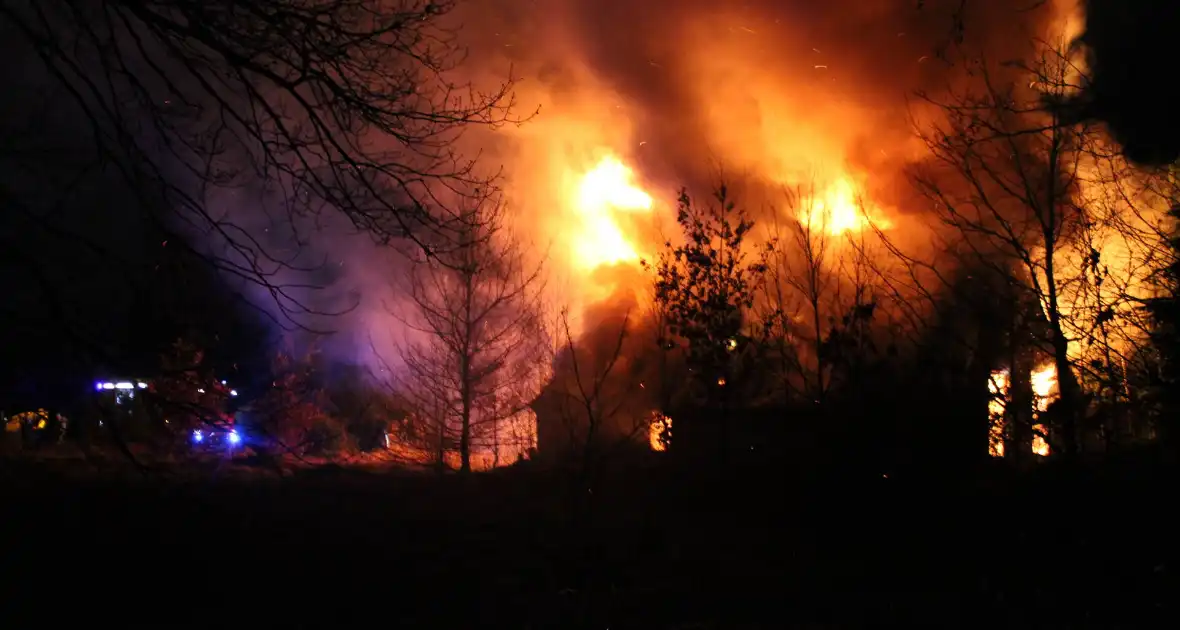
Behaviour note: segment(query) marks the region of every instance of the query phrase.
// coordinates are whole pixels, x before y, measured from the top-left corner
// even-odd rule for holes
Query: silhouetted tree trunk
[[[398,350],[408,371],[405,390],[423,416],[443,434],[457,434],[461,473],[470,473],[477,437],[487,446],[487,435],[498,423],[507,422],[524,412],[539,390],[542,359],[546,354],[544,329],[541,321],[542,267],[528,264],[525,253],[504,224],[504,210],[498,198],[483,198],[455,218],[463,224],[452,228],[459,241],[443,244],[435,252],[416,262],[401,284],[407,303],[390,310],[406,327],[406,338]]]
[[[963,390],[967,402],[966,433],[966,451],[968,460],[973,466],[989,459],[989,437],[991,426],[988,405],[990,398],[987,383],[990,376],[992,367],[981,351],[972,354],[966,369],[967,382]],[[982,334],[975,337],[976,347],[983,348]]]
[[[922,134],[931,154],[931,162],[914,170],[914,182],[934,203],[942,226],[958,232],[957,254],[993,268],[1024,293],[1017,301],[1037,305],[1046,326],[1031,340],[1053,359],[1059,384],[1060,425],[1055,427],[1065,458],[1078,454],[1078,421],[1087,409],[1078,374],[1088,369],[1089,360],[1070,347],[1070,340],[1088,335],[1101,315],[1096,312],[1089,289],[1095,279],[1085,261],[1091,256],[1086,233],[1098,226],[1116,226],[1117,213],[1083,194],[1088,170],[1114,164],[1094,149],[1098,140],[1093,129],[1070,126],[1037,106],[1041,93],[1066,90],[1074,72],[1063,53],[1045,48],[1033,67],[995,66],[984,61],[972,62],[978,86],[942,101],[930,99],[946,117],[945,123],[932,126]]]
[[[704,407],[719,415],[723,426],[729,413],[730,391],[734,386],[736,352],[751,340],[745,316],[752,308],[767,272],[767,248],[761,248],[752,262],[747,260],[745,238],[753,225],[746,212],[737,206],[723,183],[713,194],[713,203],[703,207],[693,203],[686,190],[681,192],[677,217],[684,244],[668,244],[654,265],[645,262],[644,267],[656,270],[656,301],[667,318],[669,332],[684,342],[691,383]],[[727,430],[722,429],[718,447],[725,451]]]
[[[605,320],[592,332],[603,334],[602,339],[585,337],[576,340],[571,330],[568,311],[561,312],[559,338],[563,347],[554,361],[555,374],[549,388],[568,431],[571,444],[578,446],[579,487],[592,490],[597,481],[599,470],[614,440],[622,444],[631,443],[640,431],[647,429],[646,418],[631,417],[630,427],[619,427],[619,416],[636,411],[627,404],[637,388],[638,375],[615,370],[624,358],[623,349],[630,333],[630,312],[624,312],[618,322],[617,334],[607,328],[609,320]],[[606,434],[608,424],[616,431],[623,430]]]
[[[1006,437],[1005,456],[1022,466],[1031,460],[1034,401],[1031,374],[1034,368],[1033,354],[1030,337],[1017,333],[1011,347],[1012,358],[1010,362],[1008,400],[1005,410]]]

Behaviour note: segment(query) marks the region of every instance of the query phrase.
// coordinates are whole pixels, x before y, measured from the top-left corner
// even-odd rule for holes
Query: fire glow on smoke
[[[897,245],[920,259],[937,236],[915,219],[928,202],[906,191],[904,169],[929,156],[914,142],[912,122],[930,112],[904,109],[899,95],[940,82],[957,83],[959,70],[942,64],[931,55],[947,26],[903,2],[849,3],[839,11],[817,8],[803,20],[778,19],[788,10],[755,1],[740,9],[719,3],[570,1],[548,3],[506,1],[492,16],[471,22],[495,24],[484,34],[487,69],[500,80],[499,65],[511,66],[528,79],[517,86],[522,111],[541,107],[537,118],[496,137],[505,147],[514,215],[527,235],[551,254],[547,270],[565,278],[566,293],[552,299],[579,320],[585,307],[625,292],[637,294],[649,288],[650,279],[638,271],[640,260],[655,258],[669,237],[675,240],[675,190],[683,184],[702,202],[712,181],[701,173],[712,165],[765,188],[804,193],[791,204],[785,199],[737,199],[762,227],[773,217],[796,222],[815,234],[846,238],[888,228]],[[1081,27],[1075,0],[1054,0],[1052,25],[1020,13],[1038,38],[1069,40]],[[1027,34],[1001,19],[996,15],[976,15],[968,30],[982,35],[976,44],[995,43],[1002,49]],[[1008,373],[992,374],[993,454],[1002,455]],[[1031,375],[1040,415],[1054,395],[1056,373],[1050,366]],[[1033,451],[1048,454],[1042,427],[1035,431]],[[659,451],[661,422],[652,422],[648,442]],[[1018,3],[972,3],[977,8]]]

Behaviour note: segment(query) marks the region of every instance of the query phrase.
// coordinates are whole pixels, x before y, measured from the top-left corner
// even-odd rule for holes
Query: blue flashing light
[[[228,439],[231,445],[235,445],[241,443],[241,436],[235,429],[228,434]]]
[[[193,435],[193,441],[197,443],[203,442],[204,438],[203,433],[199,430],[194,430]]]

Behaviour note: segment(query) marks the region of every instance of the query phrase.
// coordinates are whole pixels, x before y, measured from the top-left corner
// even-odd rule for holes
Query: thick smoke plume
[[[711,162],[771,176],[814,162],[842,161],[867,170],[913,154],[912,132],[907,122],[907,98],[917,90],[937,90],[952,82],[966,68],[955,63],[956,47],[980,51],[995,59],[1022,58],[1053,13],[1044,7],[1029,11],[1027,0],[987,2],[882,0],[867,2],[748,2],[739,7],[699,1],[593,2],[570,0],[529,4],[528,18],[515,18],[502,2],[474,6],[471,11],[488,12],[464,21],[470,32],[472,24],[487,24],[471,34],[476,59],[485,59],[492,45],[499,45],[500,63],[511,62],[520,78],[521,106],[543,106],[535,127],[550,129],[557,119],[580,119],[575,137],[555,140],[576,143],[578,136],[598,132],[600,142],[620,142],[649,179],[678,181],[711,175]],[[508,158],[510,174],[520,170]]]
[[[652,255],[669,227],[675,190],[682,184],[703,192],[721,176],[741,182],[746,204],[755,214],[779,203],[781,188],[839,176],[851,179],[873,203],[895,218],[922,212],[923,206],[902,176],[904,167],[924,157],[912,124],[925,114],[912,97],[917,91],[936,93],[965,81],[964,50],[996,60],[1025,58],[1036,38],[1062,37],[1052,29],[1073,6],[1026,0],[869,0],[719,3],[696,0],[551,0],[483,0],[462,5],[454,24],[471,53],[464,71],[475,85],[493,85],[511,75],[517,78],[518,113],[538,112],[518,127],[469,133],[463,140],[467,153],[480,152],[483,169],[502,170],[507,203],[521,233],[548,262],[552,286],[560,288],[556,301],[577,306],[603,276],[576,269],[569,259],[571,232],[570,195],[577,179],[605,154],[616,155],[634,169],[636,181],[656,198],[655,221],[631,226],[632,235]],[[367,243],[362,235],[344,236],[321,229],[313,245],[337,266],[330,295],[356,301],[356,310],[330,324],[342,332],[331,345],[346,359],[369,362],[371,352],[392,356],[388,333],[397,323],[388,316],[389,278],[402,263],[397,256]],[[922,239],[903,230],[894,238]]]

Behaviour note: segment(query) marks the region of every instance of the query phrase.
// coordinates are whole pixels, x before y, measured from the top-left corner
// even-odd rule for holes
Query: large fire
[[[803,201],[798,220],[813,232],[821,231],[834,236],[857,233],[872,225],[885,230],[892,224],[877,211],[872,217],[867,211],[868,204],[863,192],[859,190],[848,175],[842,174],[821,193]]]
[[[608,155],[580,179],[572,202],[579,224],[571,227],[576,233],[572,254],[574,265],[580,270],[591,271],[603,265],[637,262],[640,257],[632,238],[617,219],[616,214],[626,212],[651,212],[653,204],[653,197],[632,183],[632,170],[615,157]]]
[[[638,215],[651,216],[655,207],[653,196],[636,184],[633,170],[614,155],[608,154],[577,179],[567,201],[577,219],[567,226],[572,244],[570,254],[573,267],[583,273],[590,273],[604,266],[623,264],[637,264],[642,257],[653,255],[650,246],[635,234],[626,218]],[[871,225],[885,230],[892,224],[879,210],[869,214],[866,197],[848,174],[840,173],[820,192],[797,201],[800,208],[796,219],[810,230],[837,236],[861,232]]]
[[[496,138],[504,147],[515,214],[533,242],[546,246],[548,271],[560,279],[553,302],[571,312],[577,334],[583,309],[624,289],[638,293],[650,286],[638,263],[657,255],[667,239],[675,240],[675,191],[684,184],[700,201],[718,181],[753,183],[737,199],[763,229],[783,218],[807,229],[808,237],[835,241],[868,240],[884,229],[891,243],[917,260],[929,260],[948,240],[928,220],[931,203],[908,184],[907,169],[931,156],[914,134],[914,125],[941,124],[938,108],[905,97],[919,91],[960,88],[974,80],[963,59],[940,58],[951,34],[949,13],[959,2],[933,3],[924,12],[902,2],[833,3],[787,20],[793,10],[756,2],[739,8],[706,3],[564,0],[552,3],[508,2],[488,20],[500,20],[485,33],[490,71],[498,81],[509,64],[524,77],[516,92],[523,107],[541,106],[537,118]],[[1073,38],[1081,27],[1077,0],[1054,0],[1039,17],[1014,0],[973,4],[966,37],[974,50],[1020,58],[1035,48],[1028,42]],[[1125,276],[1120,283],[1108,279],[1102,290],[1109,293],[1141,282],[1143,252],[1096,233],[1093,238],[1112,274]],[[1094,318],[1073,304],[1108,304],[1106,295],[1074,295],[1075,289],[1061,287],[1063,316],[1089,324]],[[1039,415],[1055,394],[1056,372],[1050,367],[1032,374]],[[993,416],[1002,417],[1009,374],[993,374]],[[843,270],[851,248],[828,250],[825,264]],[[925,281],[902,271],[889,287],[897,292]],[[1081,276],[1084,261],[1061,254],[1055,264]],[[1069,330],[1071,358],[1083,356],[1080,330]],[[1032,448],[1040,454],[1049,452],[1042,427],[1037,427]],[[873,262],[883,277],[897,261],[885,254]],[[998,426],[993,453],[1003,454],[1002,426]],[[1086,197],[1098,199],[1104,195],[1080,181]],[[937,290],[937,278],[916,293]],[[790,191],[810,193],[790,199]]]
[[[675,190],[686,184],[700,197],[720,178],[752,182],[765,188],[792,188],[810,181],[816,185],[809,200],[795,206],[760,193],[746,208],[766,225],[764,209],[777,205],[782,215],[834,236],[844,237],[894,225],[891,238],[929,245],[931,238],[908,228],[915,195],[904,190],[904,168],[927,155],[912,126],[930,118],[919,102],[910,107],[905,96],[934,83],[958,84],[964,69],[937,59],[938,48],[950,40],[956,2],[934,3],[922,10],[904,2],[838,2],[805,11],[771,3],[697,3],[661,0],[650,2],[567,0],[544,3],[507,0],[488,12],[480,8],[469,23],[483,23],[472,45],[481,52],[480,70],[498,82],[509,67],[521,80],[515,90],[522,112],[538,105],[540,113],[525,125],[507,128],[504,168],[512,180],[511,194],[531,239],[556,254],[553,268],[570,294],[557,299],[572,309],[608,296],[615,286],[603,287],[602,267],[636,265],[641,258],[654,255],[674,227]],[[1073,36],[1079,27],[1076,0],[1056,0],[1039,16],[1014,0],[973,4],[968,46],[1023,55],[1032,39],[1045,39],[1048,28]],[[669,233],[653,239],[653,224]]]

